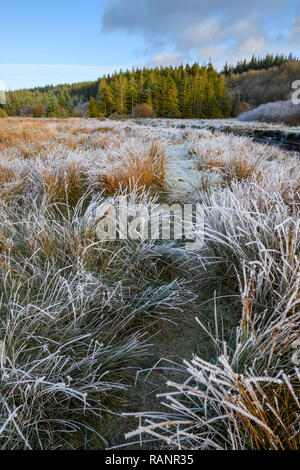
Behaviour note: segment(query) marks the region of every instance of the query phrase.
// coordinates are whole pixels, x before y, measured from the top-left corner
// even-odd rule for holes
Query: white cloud
[[[239,21],[233,25],[232,30],[232,32],[234,36],[238,36],[240,38],[250,36],[256,34],[260,31],[260,29],[256,21],[254,21],[249,19],[245,19],[241,21]]]
[[[150,62],[165,61],[171,57],[170,53],[164,52],[164,56],[160,56],[161,51],[173,51],[175,61],[179,55],[185,61],[191,57],[200,61],[216,56],[218,62],[226,62],[233,63],[236,59],[242,59],[250,57],[254,54],[279,53],[286,53],[291,51],[296,54],[300,52],[300,18],[295,12],[295,2],[291,0],[252,0],[248,2],[239,2],[235,0],[176,0],[123,0],[103,0],[104,10],[102,21],[102,30],[106,32],[123,31],[140,35],[141,39],[140,56],[144,54],[146,44]],[[298,44],[298,49],[293,46]]]
[[[186,62],[186,57],[175,53],[170,53],[166,51],[159,51],[153,58],[149,60],[145,63],[139,65],[144,65],[152,67],[168,66],[173,65],[179,65],[182,63]]]
[[[208,18],[200,21],[187,27],[181,34],[182,39],[186,47],[196,47],[203,43],[213,42],[222,35],[222,25],[220,21],[215,19]]]
[[[295,17],[291,28],[288,32],[288,36],[290,44],[293,46],[296,45],[294,46],[300,45],[300,15],[299,15]]]
[[[267,42],[265,38],[261,36],[259,37],[250,37],[246,39],[239,44],[239,50],[246,53],[250,51],[251,51],[252,54],[258,54],[263,51],[267,44]]]

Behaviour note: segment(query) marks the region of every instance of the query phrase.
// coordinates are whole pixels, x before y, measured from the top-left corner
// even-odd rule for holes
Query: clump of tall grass
[[[122,191],[132,192],[135,187],[140,192],[145,189],[154,188],[161,188],[163,185],[165,177],[165,158],[163,150],[158,144],[152,143],[142,155],[130,155],[120,163],[120,164],[99,176],[98,181],[103,187],[105,192],[108,196],[116,193],[121,190]]]
[[[0,165],[0,182],[1,184],[9,182],[13,179],[14,175],[14,174],[13,170],[9,167],[8,166]]]
[[[225,188],[222,193],[209,195],[205,201],[207,205],[206,216],[206,230],[207,242],[213,251],[216,258],[223,259],[226,266],[231,267],[240,272],[245,261],[249,267],[257,265],[261,269],[260,284],[257,293],[262,301],[262,293],[266,297],[267,291],[270,292],[268,303],[274,299],[288,288],[293,288],[293,280],[297,272],[297,253],[299,249],[299,222],[297,206],[291,202],[292,210],[285,202],[279,193],[269,193],[262,187],[253,182],[240,184],[234,183],[231,190]],[[297,196],[292,187],[290,197],[295,201]],[[278,266],[278,261],[282,263],[281,270]]]
[[[71,162],[65,169],[54,167],[55,168],[48,167],[41,172],[41,176],[48,198],[49,203],[65,203],[72,207],[74,207],[84,193],[86,188],[85,184],[86,180],[83,169],[78,162]]]
[[[197,357],[190,362],[185,361],[186,371],[190,374],[189,379],[183,383],[168,382],[171,391],[161,395],[164,399],[163,404],[172,411],[154,414],[148,413],[140,414],[140,419],[144,419],[140,427],[136,430],[127,434],[127,438],[145,434],[155,440],[159,439],[164,447],[183,450],[299,450],[299,401],[295,384],[299,380],[300,376],[291,379],[283,373],[274,378],[267,375],[253,377],[251,371],[241,374],[236,373],[230,362],[231,358],[226,354],[219,356],[217,364],[206,362]]]
[[[187,144],[191,154],[197,161],[199,170],[218,173],[224,176],[225,180],[229,182],[234,179],[243,180],[255,175],[258,179],[265,170],[266,163],[273,160],[279,160],[284,158],[284,154],[276,148],[265,145],[257,144],[245,137],[239,137],[232,135],[218,135],[199,138],[194,135]]]
[[[127,439],[144,434],[160,440],[166,448],[189,449],[232,450],[297,450],[299,446],[299,424],[300,412],[299,387],[300,371],[292,361],[295,344],[299,346],[299,280],[293,285],[294,291],[287,289],[284,295],[280,296],[272,307],[261,310],[261,306],[256,301],[256,292],[259,288],[260,270],[248,272],[244,271],[244,276],[239,280],[245,284],[241,290],[242,314],[233,344],[227,345],[218,332],[218,322],[213,334],[198,320],[201,326],[211,338],[216,350],[216,357],[209,362],[195,356],[192,361],[184,361],[182,372],[190,377],[182,383],[169,381],[166,385],[172,389],[161,395],[164,399],[162,404],[168,408],[170,412],[139,413],[140,425],[137,430],[127,434]],[[281,267],[279,262],[276,268],[280,271]]]

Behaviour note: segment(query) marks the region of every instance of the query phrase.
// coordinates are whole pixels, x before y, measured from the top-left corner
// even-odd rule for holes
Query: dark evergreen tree
[[[57,99],[55,95],[51,92],[49,97],[48,100],[46,110],[46,116],[49,117],[60,117],[61,112],[60,110],[60,106]]]
[[[90,100],[89,106],[88,109],[88,116],[94,118],[99,116],[99,109],[95,98],[92,97]]]
[[[99,114],[102,115],[107,116],[111,115],[111,114],[113,110],[113,97],[108,84],[105,78],[104,78],[100,81],[98,91],[98,106]]]

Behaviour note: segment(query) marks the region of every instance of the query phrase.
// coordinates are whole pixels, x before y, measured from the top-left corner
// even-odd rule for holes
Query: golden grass
[[[41,175],[48,198],[49,203],[60,203],[67,204],[73,207],[76,205],[83,193],[85,188],[85,176],[81,166],[77,163],[73,162],[62,172],[58,171],[55,169],[48,168],[42,171]]]
[[[254,384],[244,383],[243,380],[237,379],[237,387],[238,395],[227,397],[235,407],[242,411],[237,411],[237,425],[244,436],[251,450],[297,450],[299,445],[299,436],[296,431],[299,425],[297,421],[297,407],[294,396],[286,383],[262,385],[258,382]]]
[[[190,155],[194,157],[197,163],[197,168],[201,171],[213,172],[222,174],[225,178],[226,182],[229,183],[234,179],[241,181],[253,178],[260,179],[265,172],[266,163],[278,160],[278,162],[290,157],[278,149],[256,143],[245,137],[240,137],[228,135],[216,135],[214,136],[205,136],[195,140],[195,137],[188,145]]]
[[[75,206],[87,187],[88,175],[78,163],[67,164],[66,169],[62,163],[55,164],[60,154],[65,152],[64,148],[71,150],[93,150],[111,148],[119,148],[124,144],[124,140],[120,134],[121,130],[105,126],[100,127],[92,123],[92,127],[87,127],[86,121],[75,122],[53,119],[9,118],[0,123],[0,150],[10,150],[6,157],[10,160],[15,158],[32,159],[40,158],[45,162],[44,169],[38,170],[43,183],[48,202],[63,205]],[[145,188],[162,187],[165,177],[165,154],[158,143],[154,142],[150,145],[146,143],[142,150],[126,151],[120,162],[111,161],[108,152],[107,168],[96,181],[101,184],[107,194],[113,194],[120,190],[130,191],[135,186],[140,193]],[[25,182],[4,164],[0,165],[0,196],[6,199],[21,192]],[[48,165],[49,153],[54,164]]]
[[[14,177],[14,173],[13,170],[5,166],[0,164],[0,184],[6,183],[12,181]]]
[[[118,137],[119,131],[108,127],[96,127],[95,129],[86,127],[85,122],[79,123],[74,129],[72,121],[67,121],[55,119],[8,118],[0,121],[0,150],[16,148],[20,151],[22,157],[27,158],[34,158],[38,155],[43,158],[48,156],[50,150],[57,148],[62,145],[66,146],[69,150],[86,150],[87,146],[93,149],[104,149],[112,144],[117,147],[121,146],[122,140]]]
[[[77,132],[77,131],[70,132],[70,128],[59,126],[59,121],[55,120],[50,120],[38,119],[32,120],[29,118],[24,119],[20,118],[13,118],[0,122],[0,150],[2,150],[14,147],[18,148],[24,158],[29,158],[41,153],[46,147],[49,152],[49,146],[56,147],[63,143],[70,149],[76,149],[79,143],[76,139],[77,134],[87,135],[90,131],[85,128]]]
[[[77,291],[94,297],[94,284],[98,286],[98,268],[104,271],[108,265],[110,247],[102,249],[94,231],[94,227],[84,220],[78,224],[80,211],[71,211],[83,195],[85,199],[80,201],[80,207],[86,208],[90,201],[90,190],[102,188],[108,197],[121,191],[130,192],[134,189],[140,194],[146,189],[160,190],[165,184],[165,155],[162,147],[155,140],[149,145],[149,133],[144,134],[139,128],[132,133],[135,137],[131,141],[123,128],[98,127],[97,121],[25,119],[5,119],[0,124],[0,150],[13,148],[11,152],[6,152],[0,161],[0,199],[16,198],[12,206],[12,214],[17,206],[21,213],[18,223],[24,230],[14,230],[17,226],[14,218],[8,231],[4,219],[0,232],[0,268],[5,274],[2,279],[19,280],[27,289],[34,269],[35,279],[48,265],[57,273],[59,268],[74,264],[74,271],[87,272],[84,290]],[[246,263],[260,262],[269,274],[267,280],[260,275],[258,283],[253,276],[243,291],[243,312],[240,328],[241,347],[253,337],[253,346],[242,349],[234,363],[217,366],[219,356],[201,369],[197,379],[207,376],[208,387],[192,388],[185,384],[176,384],[177,389],[191,394],[193,402],[191,416],[187,412],[185,399],[182,409],[194,433],[189,442],[199,433],[198,412],[201,420],[207,403],[208,414],[206,426],[210,427],[212,406],[216,406],[216,433],[209,431],[205,437],[206,442],[211,442],[224,432],[224,446],[251,449],[297,449],[297,430],[293,376],[287,383],[274,366],[269,379],[262,377],[273,357],[277,362],[285,353],[291,340],[292,322],[296,323],[296,304],[290,301],[290,292],[297,292],[290,280],[294,275],[291,271],[296,259],[297,231],[292,223],[273,244],[269,243],[270,233],[260,219],[263,213],[273,221],[273,206],[278,205],[278,199],[265,197],[266,191],[256,191],[252,206],[239,204],[243,199],[252,201],[253,193],[244,191],[248,184],[239,184],[236,180],[257,179],[261,171],[265,173],[258,185],[262,185],[270,178],[266,169],[258,164],[261,160],[255,149],[247,155],[243,145],[231,148],[227,139],[223,145],[226,151],[218,147],[209,149],[206,142],[199,151],[199,166],[209,172],[219,172],[236,197],[229,209],[231,214],[220,228],[215,224],[218,236],[215,240],[215,259],[226,259],[239,273],[244,259]],[[284,319],[282,314],[275,329],[263,331],[261,310],[273,303],[278,296],[283,297],[290,284],[285,310],[287,318],[285,331],[279,331]],[[281,196],[295,211],[300,189],[296,169],[283,173],[274,193]],[[228,199],[222,206],[218,195],[207,201],[206,224],[209,229],[209,213],[217,220],[228,207]],[[33,204],[43,202],[35,219],[26,191],[33,194]],[[180,422],[167,422],[168,429],[175,428],[174,443],[175,448]],[[262,253],[274,253],[273,265],[262,258]],[[201,187],[209,193],[209,180],[206,174]],[[119,264],[116,273],[112,277],[110,266],[108,273],[109,283],[119,276]],[[232,272],[226,269],[221,281],[229,277],[232,288]],[[247,229],[249,234],[247,241],[255,241],[245,246],[243,235]],[[254,363],[251,358],[263,348],[264,352]],[[284,226],[287,215],[284,211],[282,218],[277,220]],[[199,410],[194,407],[197,394],[200,402]],[[253,363],[257,370],[256,376],[249,369]],[[284,260],[279,262],[278,269],[272,268],[280,257]],[[143,280],[145,274],[140,268],[138,276]],[[119,256],[112,247],[113,260]],[[49,203],[51,207],[44,206],[44,195]],[[255,323],[257,304],[259,323]],[[7,165],[5,158],[16,159]],[[222,209],[213,215],[214,206]],[[232,231],[231,220],[233,227],[242,227],[236,231]],[[95,282],[92,277],[97,263]],[[92,187],[93,180],[98,183],[97,188]],[[37,157],[35,161],[20,161]],[[235,222],[232,214],[239,214]],[[226,235],[226,243],[219,242]],[[71,152],[81,150],[82,145],[85,152]],[[215,397],[210,394],[214,387]],[[201,400],[206,392],[205,403]],[[6,207],[11,209],[10,200]],[[260,251],[256,247],[266,247]],[[219,348],[219,336],[216,341]]]
[[[12,169],[0,163],[0,196],[3,200],[7,200],[15,196],[22,194],[27,177],[24,174],[22,178],[17,177]]]
[[[257,169],[257,164],[246,159],[243,159],[241,155],[240,157],[235,156],[230,159],[226,161],[219,160],[217,156],[215,158],[211,158],[205,159],[198,164],[199,170],[211,172],[216,172],[221,173],[226,176],[228,180],[235,178],[240,181],[250,178],[254,175],[259,176],[261,172]]]
[[[237,178],[235,179],[241,180],[248,179],[254,175],[259,176],[260,172],[257,168],[257,164],[249,161],[250,160],[234,157],[228,162],[228,166],[225,170],[225,172],[230,179]]]
[[[102,174],[98,179],[98,181],[104,189],[106,195],[111,195],[115,194],[119,191],[131,192],[135,187],[138,193],[140,193],[145,189],[154,188],[162,188],[165,180],[165,156],[164,154],[156,143],[152,143],[148,153],[142,156],[133,155],[128,158],[118,166],[110,171]]]
[[[5,252],[9,248],[10,244],[9,241],[1,231],[0,232],[0,255]]]

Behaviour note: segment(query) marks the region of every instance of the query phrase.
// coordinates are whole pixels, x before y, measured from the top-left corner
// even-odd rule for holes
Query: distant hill
[[[226,82],[228,87],[233,101],[236,105],[240,102],[247,103],[251,106],[257,106],[264,103],[288,100],[292,92],[292,82],[300,79],[300,60],[292,60],[279,66],[276,66],[261,70],[251,70],[238,74],[227,75]]]
[[[268,54],[264,57],[256,57],[254,54],[251,59],[247,61],[246,59],[238,61],[236,65],[229,65],[226,63],[222,72],[220,72],[226,76],[229,76],[246,72],[250,70],[265,70],[269,69],[273,67],[277,67],[289,62],[297,60],[298,59],[291,54],[287,55],[278,55]]]

